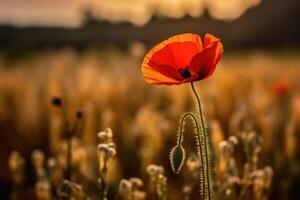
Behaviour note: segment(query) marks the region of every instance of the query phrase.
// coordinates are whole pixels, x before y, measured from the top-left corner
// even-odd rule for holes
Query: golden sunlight
[[[222,20],[233,20],[238,18],[250,8],[259,4],[262,0],[175,0],[170,0],[166,1],[162,0],[104,0],[100,1],[92,0],[59,0],[50,1],[28,0],[26,2],[19,0],[0,0],[0,22],[3,23],[14,24],[19,26],[34,25],[39,25],[50,26],[54,25],[59,26],[66,26],[75,27],[80,25],[84,19],[84,12],[89,11],[97,19],[104,19],[113,22],[127,21],[139,26],[146,24],[150,20],[152,16],[168,17],[175,18],[181,18],[185,16],[200,17],[206,9],[211,17]]]

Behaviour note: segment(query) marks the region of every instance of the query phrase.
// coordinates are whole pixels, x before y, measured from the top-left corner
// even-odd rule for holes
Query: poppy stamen
[[[191,76],[191,74],[188,69],[186,69],[180,68],[178,71],[184,79],[190,78]]]

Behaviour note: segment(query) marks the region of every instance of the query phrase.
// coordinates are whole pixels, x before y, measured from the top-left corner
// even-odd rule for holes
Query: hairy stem
[[[200,119],[202,130],[202,131],[204,138],[204,155],[206,164],[205,169],[206,167],[206,181],[208,188],[207,192],[208,198],[209,200],[213,199],[212,194],[213,196],[213,188],[210,182],[211,181],[212,173],[210,168],[209,151],[209,136],[205,125],[204,116],[202,109],[201,102],[198,94],[195,89],[194,84],[194,82],[191,83],[192,90],[195,96],[197,101],[197,105],[199,110]],[[203,157],[203,153],[202,156],[200,157]]]
[[[197,153],[201,163],[201,171],[200,178],[201,180],[201,177],[204,182],[204,174],[203,161],[202,154],[203,156],[201,141],[200,136],[200,132],[198,122],[196,116],[192,113],[185,113],[182,117],[180,123],[179,137],[178,141],[178,145],[181,145],[182,141],[183,130],[184,122],[187,117],[190,117],[193,121],[195,124],[197,133],[196,134],[197,143],[196,141],[197,150]],[[205,182],[201,183],[202,191],[200,191],[202,198],[203,199],[204,199],[205,193]]]

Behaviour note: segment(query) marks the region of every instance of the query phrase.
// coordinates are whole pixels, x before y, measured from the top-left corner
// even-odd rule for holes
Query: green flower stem
[[[185,113],[182,117],[180,123],[180,128],[179,133],[178,144],[176,145],[181,145],[182,141],[183,130],[184,122],[187,117],[190,117],[193,121],[195,124],[197,133],[196,134],[197,143],[196,141],[197,151],[197,153],[201,163],[201,169],[200,180],[202,177],[204,182],[200,183],[200,187],[202,187],[202,191],[200,191],[203,200],[205,196],[205,186],[204,173],[203,161],[202,154],[203,156],[201,141],[200,136],[200,132],[198,122],[196,116],[192,113],[188,112],[190,113]]]
[[[203,113],[201,103],[199,96],[196,91],[194,86],[194,82],[191,83],[192,90],[196,98],[199,111],[201,125],[204,138],[204,155],[206,162],[206,181],[208,188],[207,193],[208,191],[208,198],[209,200],[213,199],[212,194],[213,196],[213,188],[211,185],[210,181],[212,177],[212,173],[210,168],[209,155],[209,136],[205,125]],[[203,158],[203,153],[202,156]]]

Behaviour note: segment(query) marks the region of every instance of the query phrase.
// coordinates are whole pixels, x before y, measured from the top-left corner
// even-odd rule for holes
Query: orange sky
[[[93,13],[96,18],[106,19],[112,21],[129,21],[137,25],[143,25],[150,19],[152,15],[156,15],[177,18],[187,15],[199,17],[206,8],[211,16],[218,19],[233,19],[237,18],[245,12],[249,8],[258,4],[262,0],[0,0],[0,23],[13,24],[21,26],[32,25],[57,26],[67,26],[72,27],[81,25],[82,19],[82,11],[88,9]]]

